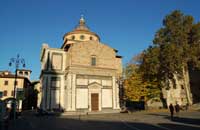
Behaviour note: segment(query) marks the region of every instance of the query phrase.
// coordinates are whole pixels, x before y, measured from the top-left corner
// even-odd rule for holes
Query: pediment
[[[101,88],[102,88],[102,85],[96,82],[93,82],[89,84],[88,87],[89,88],[98,88],[96,89]]]

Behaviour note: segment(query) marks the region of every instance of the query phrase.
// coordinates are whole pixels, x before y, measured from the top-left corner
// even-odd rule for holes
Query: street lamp
[[[13,63],[15,66],[15,72],[14,87],[13,98],[17,99],[16,98],[16,87],[17,83],[16,85],[17,79],[17,71],[21,63],[24,68],[25,66],[25,61],[22,57],[21,59],[18,53],[16,58],[11,58],[9,64],[9,66],[12,66]],[[13,110],[14,108],[13,113],[14,111],[13,116],[14,120],[16,117],[16,102],[15,100],[13,106],[14,104],[14,106]]]

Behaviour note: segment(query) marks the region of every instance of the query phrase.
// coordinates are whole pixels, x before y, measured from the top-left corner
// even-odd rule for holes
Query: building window
[[[20,70],[19,75],[23,75],[23,72],[21,71]]]
[[[14,96],[14,91],[12,91],[11,94],[11,96]]]
[[[81,35],[80,38],[82,40],[84,40],[85,36],[84,38],[84,35]]]
[[[93,40],[93,37],[91,35],[90,40]]]
[[[4,85],[8,85],[8,81],[6,80],[4,83]]]
[[[75,36],[74,35],[70,37],[72,38],[70,39],[75,40]]]
[[[25,72],[25,76],[28,76],[28,72]]]
[[[91,64],[92,66],[96,66],[96,57],[92,57],[91,60]]]
[[[7,96],[7,90],[4,90],[4,91],[3,95],[6,96]]]

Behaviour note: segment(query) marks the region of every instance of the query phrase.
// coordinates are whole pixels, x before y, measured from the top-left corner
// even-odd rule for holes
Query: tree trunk
[[[188,104],[192,105],[193,103],[192,99],[192,95],[190,87],[190,83],[189,74],[188,67],[183,67],[183,80],[186,92],[187,100],[188,100]]]

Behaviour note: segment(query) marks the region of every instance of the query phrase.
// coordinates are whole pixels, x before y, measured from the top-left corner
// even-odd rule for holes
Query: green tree
[[[157,81],[157,76],[159,72],[160,64],[159,58],[160,48],[156,47],[156,46],[154,47],[150,46],[149,48],[143,51],[143,56],[141,61],[142,61],[140,65],[140,72],[141,72],[143,76],[143,80],[150,81],[148,82],[153,81]]]
[[[186,15],[177,10],[176,10],[171,13],[171,14],[167,15],[163,21],[163,27],[157,31],[154,39],[153,42],[156,46],[160,48],[159,59],[160,63],[159,76],[160,76],[165,79],[165,78],[169,78],[169,79],[173,78],[173,74],[177,73],[181,75],[183,74],[183,69],[188,69],[188,64],[192,62],[192,66],[199,67],[198,61],[199,62],[197,53],[199,52],[199,48],[195,48],[200,45],[199,44],[200,32],[200,27],[199,23],[195,24],[194,25],[194,20],[192,16]]]
[[[200,67],[200,23],[194,23],[194,18],[189,15],[184,15],[181,11],[175,10],[170,14],[165,17],[163,21],[163,26],[156,32],[155,37],[153,41],[154,45],[145,50],[142,62],[140,68],[143,72],[143,78],[148,81],[157,80],[159,83],[158,87],[163,86],[162,82],[166,83],[166,81],[170,80],[174,83],[174,87],[176,87],[175,79],[175,75],[181,77],[184,82],[185,87],[187,88],[191,87],[189,85],[188,71],[189,67],[198,68]],[[187,99],[190,100],[192,99]]]

